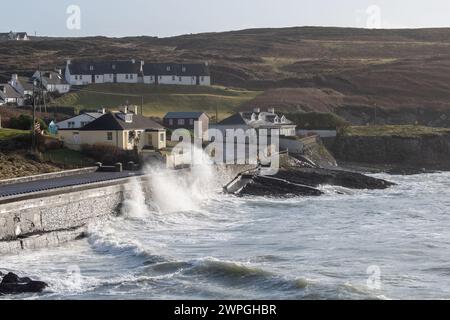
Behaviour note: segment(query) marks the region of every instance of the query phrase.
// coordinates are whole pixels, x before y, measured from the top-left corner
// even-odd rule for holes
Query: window
[[[112,141],[113,139],[113,133],[111,132],[107,132],[107,139],[108,141]]]
[[[153,81],[153,76],[150,76],[150,80]]]
[[[178,125],[184,125],[185,124],[185,120],[183,119],[178,119]]]
[[[175,76],[172,76],[172,80],[175,81]]]
[[[182,71],[183,73],[186,72],[186,67],[182,67]]]
[[[194,125],[194,119],[189,119],[189,123],[190,125]]]
[[[202,75],[201,79],[202,83],[204,81],[204,77]]]
[[[159,79],[162,80],[162,76],[159,76]]]
[[[75,76],[75,80],[78,80],[78,76],[76,74]]]
[[[89,123],[90,122],[83,122],[83,121],[79,124],[81,124],[81,127],[83,127]]]
[[[172,127],[173,123],[173,119],[169,119],[169,125],[171,125]]]
[[[166,68],[166,71],[170,71],[171,69],[170,65],[169,67],[168,65]]]
[[[68,128],[74,128],[75,126],[75,122],[71,121],[69,122],[68,123]]]
[[[179,77],[179,82],[183,81],[182,80],[182,77]]]
[[[91,72],[92,71],[94,70],[94,66],[92,64],[90,67]]]
[[[165,134],[164,133],[160,133],[160,142],[164,142],[165,138]]]
[[[125,77],[127,79],[129,79],[129,77],[127,73]]]
[[[130,79],[133,79],[133,74],[131,74],[130,77]]]

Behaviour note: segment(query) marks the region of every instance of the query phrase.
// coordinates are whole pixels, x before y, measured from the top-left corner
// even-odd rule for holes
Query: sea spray
[[[124,216],[132,218],[144,218],[148,215],[149,209],[146,203],[146,196],[140,181],[136,178],[133,178],[131,182],[125,186],[125,198],[123,202],[121,212]]]
[[[187,160],[190,164],[190,168],[176,170],[165,168],[161,166],[147,166],[145,170],[149,177],[150,188],[152,193],[151,197],[156,207],[158,207],[160,212],[174,212],[198,210],[203,202],[217,193],[218,183],[209,157],[204,154],[202,150],[193,150],[191,157]]]

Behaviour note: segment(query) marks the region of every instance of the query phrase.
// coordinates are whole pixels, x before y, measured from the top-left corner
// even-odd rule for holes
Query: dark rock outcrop
[[[394,184],[385,180],[375,178],[359,173],[341,170],[318,168],[301,168],[291,167],[289,168],[282,168],[274,177],[286,180],[293,183],[307,185],[307,186],[316,187],[320,185],[333,185],[340,186],[352,189],[385,189],[396,184]]]
[[[385,189],[396,184],[388,181],[371,177],[359,173],[341,170],[318,168],[288,167],[283,167],[275,174],[271,176],[262,176],[256,171],[251,174],[238,175],[235,180],[224,187],[225,192],[238,195],[272,196],[277,197],[304,196],[321,196],[323,192],[315,188],[321,185],[334,185],[352,189]]]
[[[34,281],[27,277],[22,278],[15,274],[11,272],[4,276],[2,281],[0,284],[0,294],[10,294],[33,293],[39,293],[43,291],[48,285],[44,282],[38,281]]]

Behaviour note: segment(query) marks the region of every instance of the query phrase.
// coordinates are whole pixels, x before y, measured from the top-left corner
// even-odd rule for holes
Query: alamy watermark
[[[66,21],[66,25],[67,29],[72,30],[81,30],[81,10],[80,6],[76,5],[69,5],[66,10],[66,14],[69,15]]]
[[[380,290],[381,288],[381,268],[376,265],[372,265],[367,268],[366,273],[369,276],[366,281],[366,284],[369,290]]]

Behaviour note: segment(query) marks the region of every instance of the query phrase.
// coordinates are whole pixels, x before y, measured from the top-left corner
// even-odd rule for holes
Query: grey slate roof
[[[126,61],[119,61],[97,62],[93,62],[73,61],[69,64],[69,68],[70,74],[75,75],[85,75],[108,74],[137,74],[141,72],[141,61],[134,61],[128,60]]]
[[[20,98],[22,97],[20,93],[15,90],[10,84],[0,84],[0,90],[6,98]]]
[[[63,76],[58,73],[59,72],[51,71],[41,71],[42,82],[46,85],[48,84],[53,85],[63,85],[67,84],[67,83]]]
[[[33,80],[31,78],[19,76],[18,79],[19,82],[26,91],[32,91],[33,89]]]
[[[191,63],[187,64],[167,63],[145,63],[143,67],[143,72],[145,76],[158,76],[163,75],[186,76],[209,76],[210,74],[209,68],[206,64],[202,63],[195,64]]]
[[[139,130],[137,129],[146,130],[161,130],[165,128],[149,118],[137,114],[133,114],[131,123],[125,122],[120,116],[124,114],[120,112],[116,112],[112,113],[107,113],[86,125],[80,130],[87,131],[106,131]]]
[[[203,112],[168,112],[164,117],[164,119],[197,119],[202,115],[205,113]]]

